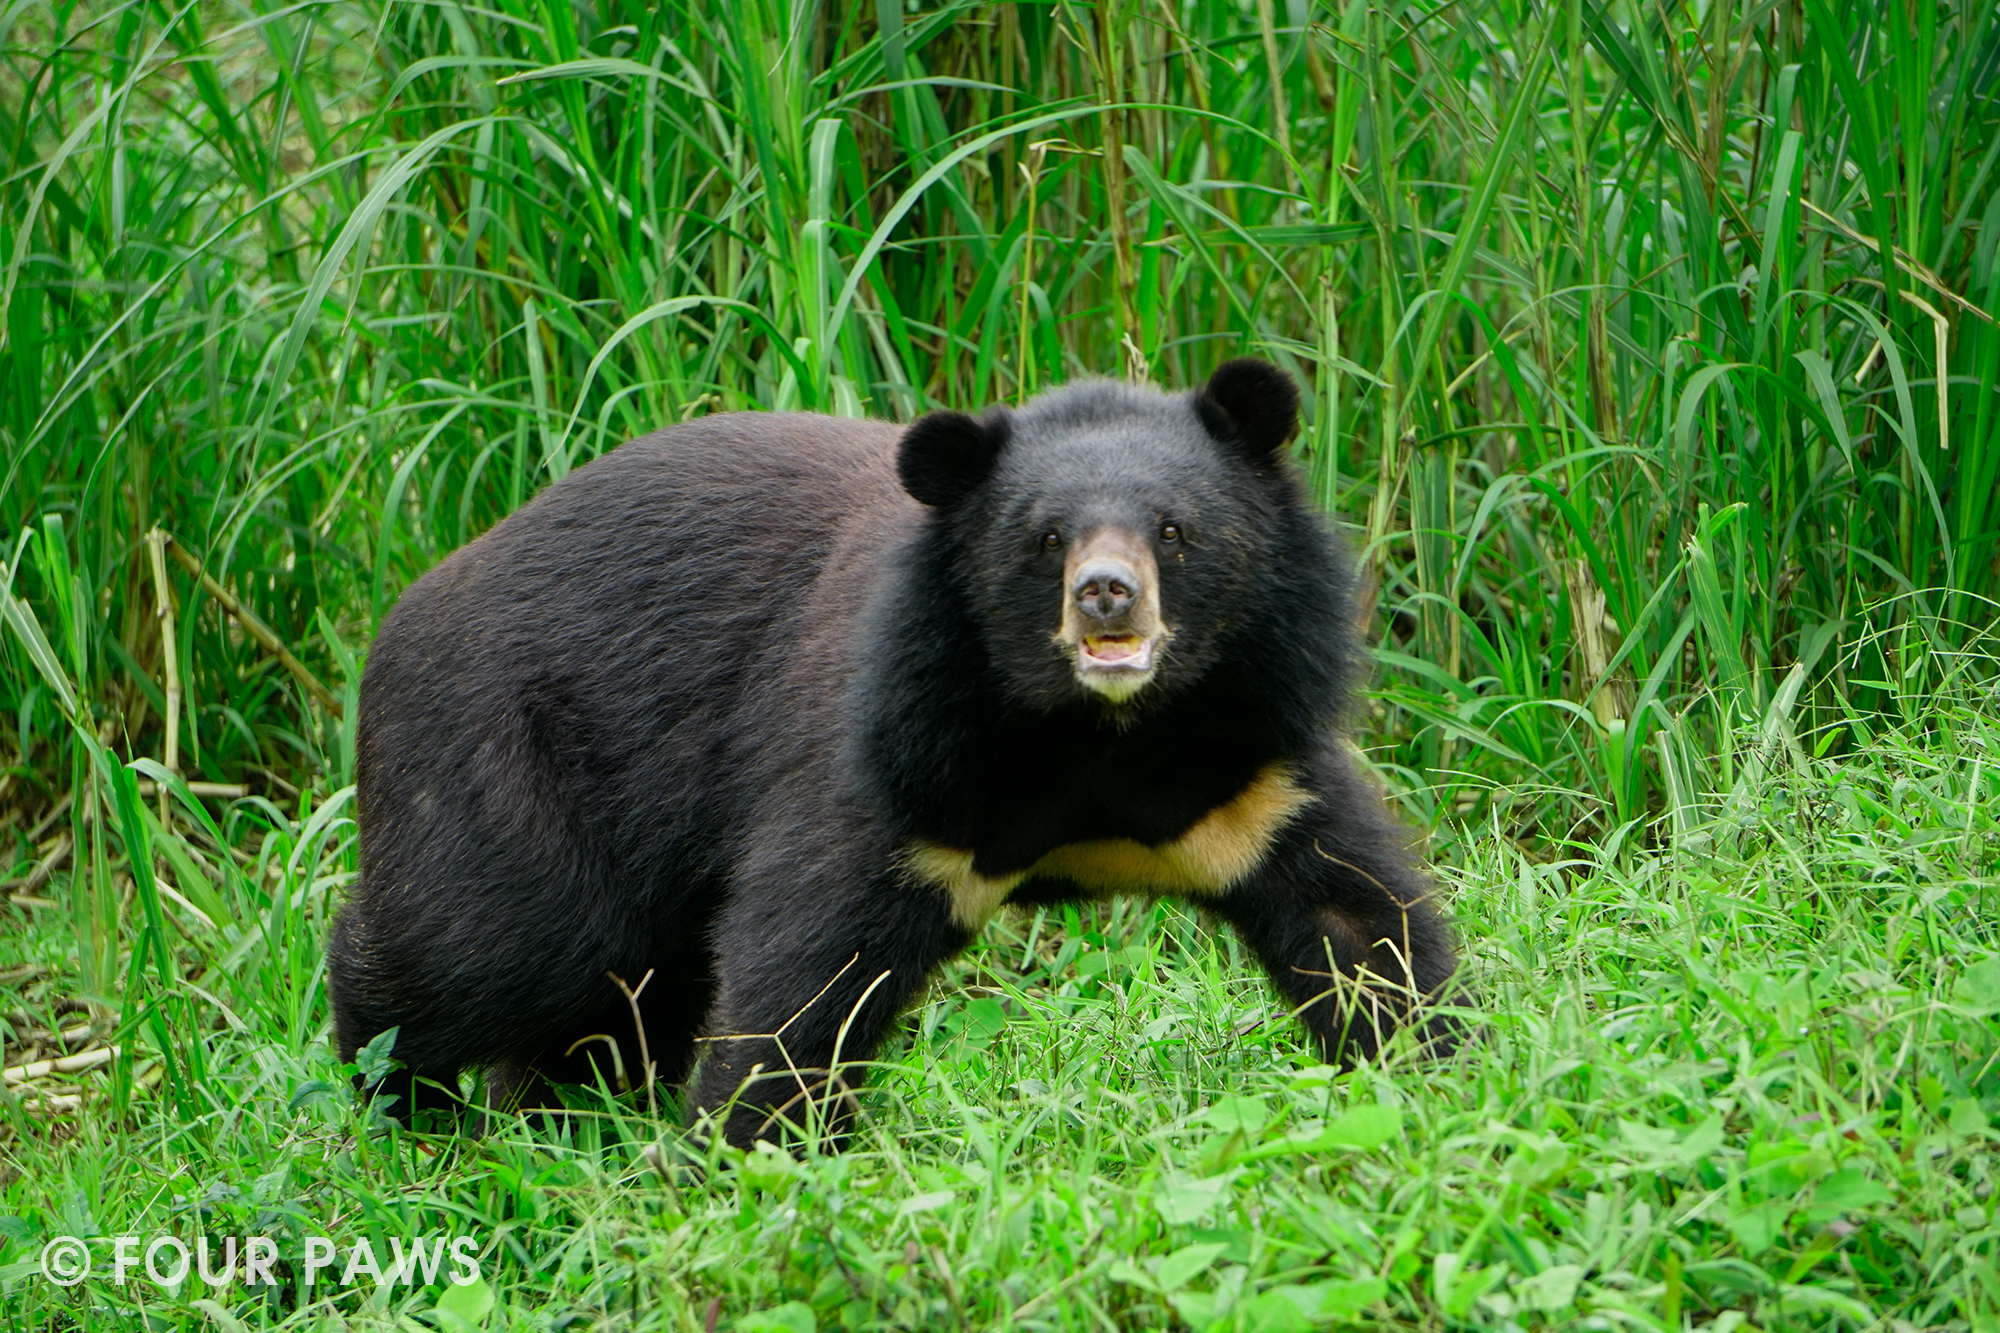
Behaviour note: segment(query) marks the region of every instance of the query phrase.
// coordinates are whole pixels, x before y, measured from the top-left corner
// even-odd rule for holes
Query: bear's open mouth
[[[1143,672],[1151,669],[1155,639],[1134,633],[1087,635],[1081,641],[1079,666],[1086,671],[1095,670]]]

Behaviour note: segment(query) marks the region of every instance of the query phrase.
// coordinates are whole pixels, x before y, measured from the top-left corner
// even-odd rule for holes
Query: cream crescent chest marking
[[[1267,765],[1239,795],[1208,812],[1178,839],[1155,848],[1124,837],[1067,844],[1051,850],[1028,869],[992,878],[974,870],[972,851],[915,840],[903,852],[902,867],[908,878],[941,890],[952,902],[954,920],[965,929],[978,930],[1017,887],[1034,877],[1064,881],[1089,894],[1170,894],[1195,897],[1222,895],[1259,868],[1274,836],[1316,797],[1296,783],[1284,764]]]

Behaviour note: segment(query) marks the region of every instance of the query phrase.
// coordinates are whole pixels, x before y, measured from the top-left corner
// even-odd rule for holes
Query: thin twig
[[[61,837],[56,847],[22,879],[6,886],[8,892],[16,895],[31,896],[47,882],[53,873],[69,855],[72,849],[72,839],[66,831]]]
[[[578,1038],[565,1049],[564,1058],[572,1055],[581,1047],[594,1042],[601,1042],[609,1048],[613,1062],[613,1076],[618,1093],[629,1091],[629,1080],[622,1057],[622,1050],[614,1037],[604,1033],[595,1033]]]
[[[639,996],[653,977],[656,969],[649,968],[637,987],[630,987],[616,972],[607,972],[607,976],[614,982],[625,996],[630,1007],[639,1041],[641,1062],[645,1070],[645,1088],[649,1115],[656,1114],[655,1089],[655,1071],[650,1056],[645,1026],[638,1003]]]
[[[1083,1281],[1095,1275],[1108,1262],[1109,1256],[1100,1257],[1075,1269],[1070,1275],[1009,1312],[1004,1318],[1002,1327],[1011,1326],[1032,1311],[1053,1300]],[[1101,1226],[1078,1252],[1086,1255],[1096,1248],[1106,1229]]]
[[[289,650],[272,629],[246,607],[218,581],[203,569],[199,560],[169,534],[161,533],[168,553],[200,582],[205,591],[229,614],[268,652],[274,656],[322,705],[337,721],[344,716],[341,703],[325,685]]]
[[[818,992],[773,1032],[706,1035],[695,1039],[698,1043],[771,1040],[801,1091],[765,1116],[762,1128],[768,1128],[783,1111],[803,1098],[809,1103],[814,1090],[805,1083],[804,1074],[790,1055],[783,1041],[785,1031],[823,998],[859,960],[857,951]],[[853,1020],[855,1010],[851,1010],[836,1038],[834,1053],[836,1064],[840,1047]],[[739,1083],[739,1093],[761,1074],[764,1062],[757,1062]],[[890,973],[885,971],[866,990],[857,1004],[856,1009]],[[835,1072],[828,1069],[828,1083],[835,1081]]]
[[[38,843],[46,833],[69,809],[72,803],[72,794],[65,793],[49,811],[26,835],[26,841],[30,844]]]
[[[1940,278],[1901,249],[1892,245],[1890,249],[1895,263],[1909,276],[1929,287],[1963,310],[1991,324],[1998,323],[1992,315],[1946,286]],[[1805,207],[1855,242],[1879,250],[1880,242],[1862,233],[1807,199],[1801,201]]]

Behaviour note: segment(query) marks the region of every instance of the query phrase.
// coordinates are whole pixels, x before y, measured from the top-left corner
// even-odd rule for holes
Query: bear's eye
[[[1060,534],[1054,531],[1048,531],[1041,537],[1041,544],[1046,548],[1052,550],[1061,547],[1062,541]]]
[[[1177,524],[1167,523],[1160,529],[1160,538],[1163,543],[1174,543],[1180,540],[1181,531]]]

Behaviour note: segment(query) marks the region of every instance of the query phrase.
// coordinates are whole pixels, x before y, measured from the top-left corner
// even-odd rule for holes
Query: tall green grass
[[[161,647],[140,536],[163,524],[335,682],[405,582],[549,482],[633,434],[706,410],[778,407],[891,416],[1005,400],[1087,373],[1193,383],[1224,355],[1256,351],[1289,366],[1310,389],[1301,456],[1374,575],[1389,758],[1447,807],[1501,802],[1521,832],[1609,831],[1668,799],[1661,745],[1716,753],[1802,661],[1815,725],[1882,709],[1915,655],[1965,646],[1992,617],[1999,535],[2000,27],[1990,6],[1773,7],[1153,5],[1098,4],[906,7],[341,5],[9,10],[0,110],[0,376],[0,532],[44,534],[10,569],[14,590],[63,638],[73,679],[122,752],[159,755]],[[189,768],[215,780],[341,772],[335,731],[186,585],[178,639]],[[69,725],[10,637],[0,687],[24,786],[65,770]]]
[[[656,1311],[675,1328],[798,1298],[831,1320],[850,1298],[914,1327],[1015,1317],[1046,1290],[1045,1319],[1278,1329],[1292,1287],[1380,1280],[1368,1319],[1428,1326],[1599,1318],[1651,1328],[1747,1314],[1762,1326],[1993,1321],[1990,1132],[1995,767],[1988,746],[2000,511],[2000,20],[1989,5],[1150,3],[956,4],[249,4],[16,5],[0,13],[0,812],[15,912],[0,981],[38,1029],[84,1020],[121,1046],[67,1143],[54,1103],[0,1098],[24,1173],[0,1180],[18,1215],[112,1231],[195,1178],[219,1193],[174,1214],[248,1228],[261,1210],[361,1229],[429,1208],[502,1226],[536,1306]],[[1361,739],[1450,871],[1503,1030],[1473,1081],[1405,1072],[1333,1094],[1284,1082],[1227,947],[1195,942],[1177,916],[1040,919],[988,941],[880,1081],[897,1109],[860,1165],[693,1185],[637,1210],[603,1164],[657,1130],[616,1110],[604,1141],[428,1159],[411,1140],[376,1141],[326,1089],[320,931],[352,867],[352,713],[364,647],[403,585],[548,484],[629,437],[705,411],[776,407],[891,417],[1012,400],[1089,373],[1189,384],[1246,351],[1287,365],[1308,392],[1300,461],[1362,561],[1379,667]],[[1280,1174],[1252,1171],[1204,1217],[1162,1200],[1291,1127],[1373,1099],[1404,1108],[1412,1138],[1327,1212]],[[175,562],[164,618],[145,534],[159,526],[273,630],[344,707],[327,708]],[[999,1115],[1056,1137],[972,1162],[925,1128]],[[1908,1217],[1847,1243],[1826,1180],[1874,1182]],[[1222,1245],[1178,1286],[1129,1255]],[[1184,1118],[1228,1091],[1263,1097],[1262,1121]],[[950,1231],[914,1202],[950,1189],[983,1201]],[[810,1268],[743,1268],[755,1234]],[[46,1312],[0,1264],[0,1309]],[[1721,1167],[1675,1146],[1722,1126]],[[1146,1024],[1178,1011],[1209,1056]],[[249,789],[224,803],[177,786],[181,776]],[[858,1221],[818,1213],[866,1178]],[[1017,1100],[965,1100],[964,1079],[993,1078]],[[677,1241],[633,1252],[641,1212]],[[1004,1010],[1031,1022],[1016,1039],[979,1026]]]

